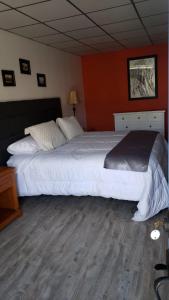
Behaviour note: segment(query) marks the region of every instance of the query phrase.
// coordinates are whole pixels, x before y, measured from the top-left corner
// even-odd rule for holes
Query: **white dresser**
[[[164,109],[159,111],[150,111],[136,112],[118,113],[114,113],[115,129],[115,131],[121,130],[125,131],[132,130],[153,130],[158,131],[162,134],[164,135],[164,121],[165,113]]]

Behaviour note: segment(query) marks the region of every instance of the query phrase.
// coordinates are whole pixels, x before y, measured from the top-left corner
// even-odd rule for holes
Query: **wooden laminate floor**
[[[153,279],[165,273],[153,270],[154,263],[165,262],[165,251],[164,235],[159,241],[152,241],[149,236],[150,232],[157,217],[148,221],[139,223],[130,220],[136,207],[136,203],[109,199],[86,197],[53,197],[44,196],[40,197],[29,197],[22,199],[23,216],[0,232],[0,300],[155,300],[153,289]],[[164,300],[169,299],[167,292],[167,286],[160,289]],[[161,212],[158,218],[163,218],[165,212]]]

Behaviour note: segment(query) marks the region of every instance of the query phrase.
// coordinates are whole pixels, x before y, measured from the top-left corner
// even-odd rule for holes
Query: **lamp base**
[[[73,113],[75,117],[76,108],[74,104],[73,106]]]

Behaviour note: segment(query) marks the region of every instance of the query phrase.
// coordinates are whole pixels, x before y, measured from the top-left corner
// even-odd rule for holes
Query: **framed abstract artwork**
[[[23,74],[26,74],[31,75],[31,72],[30,61],[25,59],[19,59],[20,68],[20,72]]]
[[[46,87],[46,78],[45,74],[37,73],[37,82],[39,87]]]
[[[132,58],[128,58],[127,62],[128,70],[128,84],[129,100],[150,99],[159,97],[158,96],[158,92],[157,71],[157,57],[156,55],[152,55],[150,56],[138,57]]]
[[[15,75],[14,71],[8,70],[3,70],[1,71],[2,75],[3,85],[7,87],[8,86],[16,86]]]

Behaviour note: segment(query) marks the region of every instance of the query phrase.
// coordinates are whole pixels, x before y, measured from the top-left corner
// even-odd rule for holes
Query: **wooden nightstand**
[[[16,189],[15,173],[15,169],[14,168],[4,167],[0,167],[0,230],[22,214],[19,205]]]

